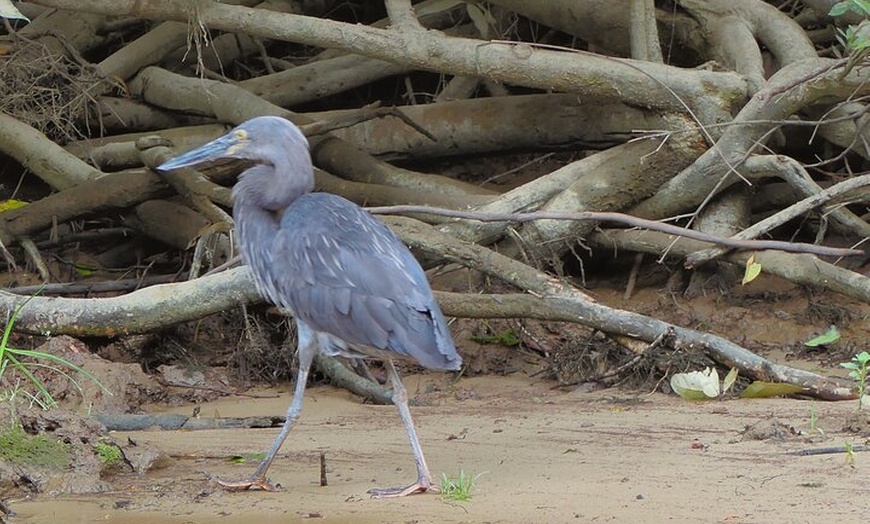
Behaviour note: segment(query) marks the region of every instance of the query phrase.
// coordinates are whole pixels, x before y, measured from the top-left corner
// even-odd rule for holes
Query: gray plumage
[[[391,360],[395,357],[412,360],[432,369],[457,370],[462,366],[444,318],[434,298],[422,268],[404,244],[385,225],[348,200],[326,193],[312,193],[314,178],[306,139],[298,128],[281,117],[258,117],[242,124],[224,136],[161,165],[157,170],[168,171],[218,158],[240,158],[257,164],[242,173],[233,191],[236,228],[244,262],[249,265],[259,292],[271,302],[289,311],[295,317],[298,329],[300,364],[293,401],[288,410],[287,421],[254,476],[239,482],[222,482],[226,487],[274,489],[264,475],[301,411],[305,382],[315,352],[354,357],[373,357],[385,360],[393,386],[393,400],[398,408],[410,440],[418,472],[417,482],[407,487],[372,491],[375,496],[399,496],[434,489],[407,406],[407,395]]]
[[[291,311],[298,322],[305,322],[313,331],[330,335],[332,345],[319,349],[327,353],[354,357],[367,356],[383,358],[390,352],[399,357],[411,358],[430,369],[458,370],[461,362],[453,346],[446,323],[435,301],[422,270],[414,257],[386,226],[352,203],[340,197],[323,193],[310,193],[299,197],[280,217],[251,210],[244,206],[235,213],[240,232],[243,258],[251,267],[260,292],[272,302]]]

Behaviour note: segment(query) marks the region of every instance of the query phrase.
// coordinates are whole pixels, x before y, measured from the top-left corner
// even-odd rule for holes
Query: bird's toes
[[[234,480],[225,480],[211,474],[205,473],[209,479],[228,491],[263,490],[261,491],[276,492],[281,490],[280,485],[275,485],[265,478],[252,477],[244,479]]]
[[[439,493],[440,489],[436,486],[430,483],[417,482],[406,487],[386,488],[373,488],[368,491],[372,498],[392,498],[401,497],[428,492]]]

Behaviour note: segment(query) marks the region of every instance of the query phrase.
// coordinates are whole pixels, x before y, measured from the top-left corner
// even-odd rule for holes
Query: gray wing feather
[[[433,296],[424,272],[408,249],[385,225],[354,204],[340,197],[323,193],[312,193],[300,197],[285,211],[270,254],[272,261],[270,298],[279,305],[287,308],[310,327],[350,346],[386,350],[415,359],[425,366],[438,369],[458,369],[462,362],[454,347],[442,314]]]

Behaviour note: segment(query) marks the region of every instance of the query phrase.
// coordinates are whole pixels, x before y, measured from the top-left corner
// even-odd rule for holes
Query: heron
[[[243,262],[249,266],[257,291],[266,299],[295,317],[298,342],[298,367],[293,396],[283,426],[253,476],[237,481],[217,481],[228,489],[278,490],[265,475],[301,412],[309,370],[316,353],[355,358],[375,358],[385,362],[392,388],[392,400],[400,415],[413,452],[417,471],[417,481],[405,487],[371,489],[369,493],[376,498],[401,496],[438,490],[430,474],[408,406],[408,394],[395,367],[394,359],[414,361],[429,369],[459,371],[462,361],[423,270],[411,252],[387,226],[350,201],[333,194],[314,192],[314,171],[306,137],[297,126],[282,117],[262,116],[246,121],[219,138],[161,164],[156,170],[164,172],[194,166],[217,159],[243,159],[253,165],[241,173],[232,191],[234,222]]]

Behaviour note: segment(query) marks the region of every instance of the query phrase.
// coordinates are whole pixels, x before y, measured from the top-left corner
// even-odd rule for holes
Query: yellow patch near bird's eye
[[[227,153],[231,155],[235,154],[241,149],[245,147],[249,141],[248,138],[248,133],[246,130],[238,129],[232,132],[236,142],[227,149]]]

